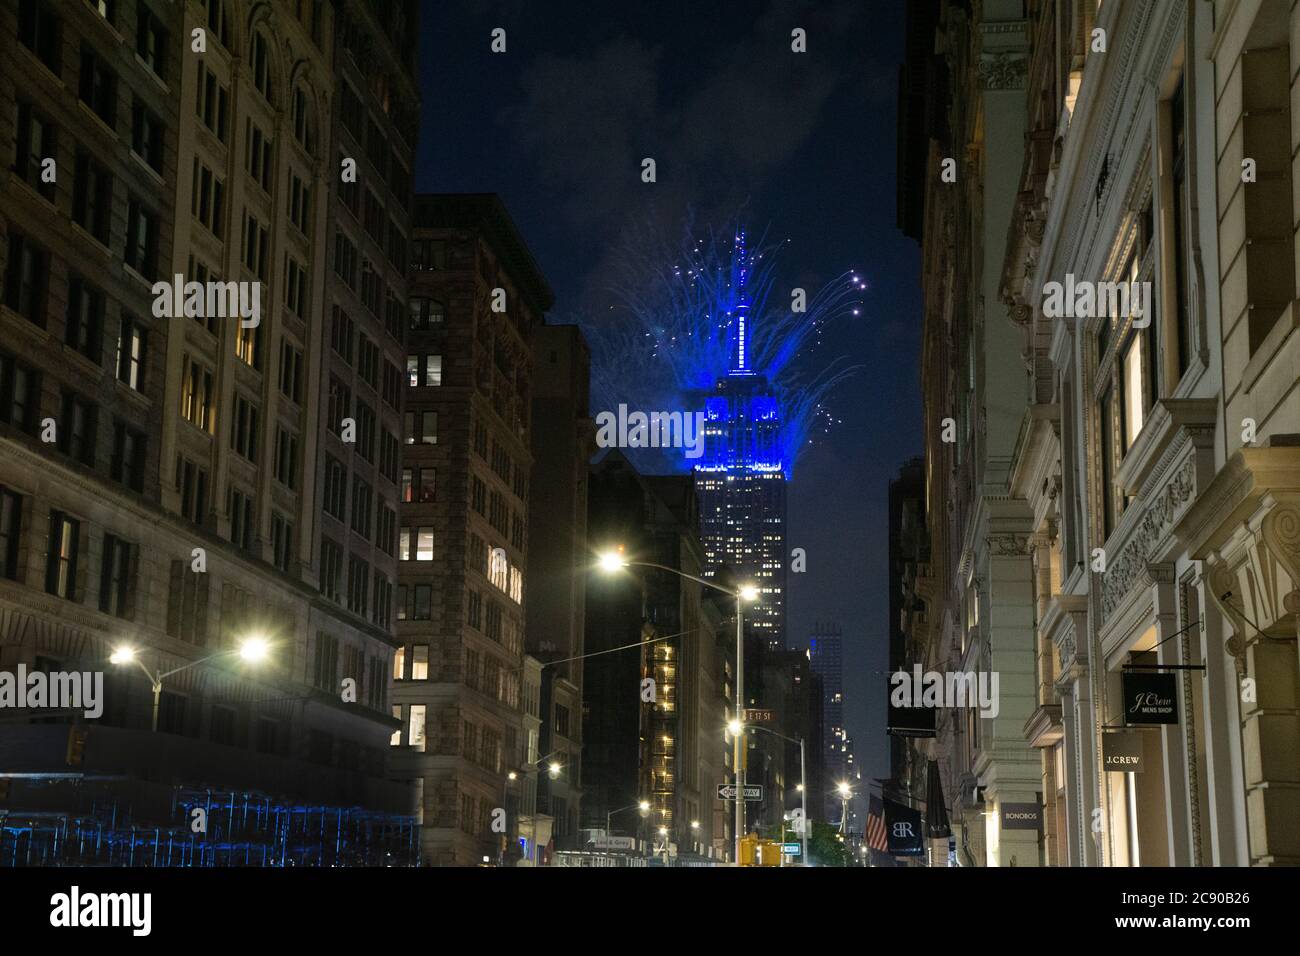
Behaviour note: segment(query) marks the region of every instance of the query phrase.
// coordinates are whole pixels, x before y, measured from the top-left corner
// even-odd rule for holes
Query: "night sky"
[[[920,452],[918,247],[895,228],[895,113],[905,4],[894,0],[657,0],[653,3],[562,0],[442,0],[422,5],[418,76],[424,111],[415,177],[419,192],[498,192],[557,295],[551,323],[607,312],[610,252],[634,224],[656,223],[675,235],[688,207],[701,225],[722,225],[739,212],[752,229],[770,228],[769,238],[790,239],[780,256],[780,285],[814,288],[849,268],[859,268],[869,284],[860,318],[825,334],[814,358],[845,355],[864,368],[831,396],[832,413],[842,421],[804,453],[789,488],[788,545],[807,550],[808,572],[789,576],[787,636],[791,646],[804,646],[815,621],[837,621],[845,629],[846,713],[865,777],[888,773],[882,706],[887,633],[887,485],[904,459]],[[791,29],[807,30],[807,54],[791,53]],[[506,29],[507,53],[490,53],[491,31]],[[658,182],[641,182],[643,157],[656,158]]]

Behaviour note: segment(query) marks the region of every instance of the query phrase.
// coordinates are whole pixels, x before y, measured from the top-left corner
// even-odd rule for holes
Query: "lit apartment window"
[[[413,645],[412,650],[412,680],[428,680],[429,647],[425,645]]]
[[[50,517],[49,546],[47,564],[46,587],[48,593],[70,600],[75,600],[80,523],[59,511],[52,511]]]
[[[406,412],[404,417],[405,427],[405,444],[437,444],[438,412],[426,411],[424,412]]]
[[[116,361],[117,377],[118,381],[137,391],[143,391],[146,350],[147,350],[147,330],[129,316],[123,316],[119,332]]]
[[[399,544],[399,560],[406,561],[433,561],[433,542],[434,538],[432,526],[403,526],[400,533]]]
[[[182,363],[183,376],[182,381],[182,418],[204,431],[211,433],[213,421],[214,382],[212,373],[197,362],[185,357]]]
[[[408,738],[409,745],[414,749],[420,752],[425,752],[425,729],[426,705],[420,704],[413,704],[410,708],[410,714]]]
[[[260,369],[260,355],[261,325],[255,326],[247,326],[241,321],[236,323],[235,338],[235,355],[245,364],[254,369]]]
[[[393,667],[392,676],[394,680],[401,680],[405,679],[405,647],[400,647],[396,649],[393,661]]]
[[[402,732],[400,727],[393,731],[390,740],[390,746],[395,747],[400,746]],[[400,722],[402,718],[402,709],[400,705],[392,705],[391,709],[392,717]]]

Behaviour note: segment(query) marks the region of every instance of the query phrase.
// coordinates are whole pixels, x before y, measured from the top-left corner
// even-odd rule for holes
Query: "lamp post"
[[[600,555],[600,568],[607,572],[614,572],[625,567],[644,567],[665,571],[735,597],[736,603],[736,667],[735,718],[732,722],[735,740],[734,761],[736,796],[734,846],[734,865],[740,866],[741,841],[745,830],[744,710],[744,674],[743,600],[755,601],[759,593],[757,588],[751,585],[743,586],[733,590],[704,579],[661,564],[626,560],[619,550]]]
[[[150,671],[139,658],[137,649],[129,646],[122,646],[113,650],[110,656],[110,662],[116,665],[135,663],[143,671],[150,681],[153,693],[152,724],[152,731],[157,732],[158,728],[160,705],[160,698],[164,679],[216,658],[230,656],[238,656],[249,663],[258,663],[266,659],[270,650],[270,643],[265,637],[255,636],[243,640],[238,648],[219,651],[165,672],[161,671],[157,672]]]
[[[562,752],[562,750],[555,750],[532,761],[526,762],[521,769],[527,774],[534,773],[539,770],[543,761]],[[538,809],[535,802],[531,816],[531,824],[529,842],[535,852]],[[548,776],[553,780],[558,779],[563,767],[560,763],[552,761],[547,768]],[[505,787],[517,778],[517,771],[509,771],[506,776],[506,781],[503,785],[503,803],[505,800]],[[504,863],[504,846],[501,857]],[[521,808],[522,806],[522,792],[521,794]]]
[[[807,865],[807,836],[808,822],[806,810],[806,799],[807,791],[805,769],[805,742],[803,737],[796,739],[780,733],[770,728],[764,727],[756,724],[752,729],[756,731],[763,731],[791,743],[797,743],[800,749],[800,783],[797,789],[800,793],[801,803],[800,813],[802,818],[800,830],[801,842],[801,865]]]
[[[641,812],[643,816],[650,810],[650,802],[645,800],[641,800],[634,804],[608,811],[607,816],[606,834],[607,838],[612,835],[612,818],[615,814],[632,809],[637,809]]]
[[[842,802],[842,810],[840,826],[840,834],[846,833],[848,804],[853,795],[852,787],[846,782],[840,782],[837,786],[837,790]]]

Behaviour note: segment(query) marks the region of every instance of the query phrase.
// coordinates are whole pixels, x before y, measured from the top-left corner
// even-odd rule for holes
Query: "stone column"
[[[1187,672],[1177,672],[1177,699],[1180,703],[1180,720],[1178,724],[1164,725],[1160,728],[1160,743],[1162,752],[1166,814],[1165,825],[1168,864],[1174,866],[1191,866],[1190,825],[1186,732],[1194,715],[1181,712],[1183,682],[1189,678]],[[1181,644],[1175,635],[1179,627],[1174,569],[1170,564],[1147,568],[1153,583],[1157,652],[1157,661],[1161,664],[1185,664],[1180,655]]]

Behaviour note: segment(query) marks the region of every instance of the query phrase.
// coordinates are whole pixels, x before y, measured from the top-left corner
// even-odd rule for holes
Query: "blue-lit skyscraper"
[[[746,609],[746,621],[771,649],[784,650],[786,476],[791,463],[785,460],[780,405],[768,379],[750,368],[749,341],[750,302],[747,286],[750,263],[746,256],[744,232],[737,235],[737,278],[734,303],[729,313],[731,333],[729,370],[704,397],[705,423],[704,455],[694,469],[700,513],[700,532],[707,559],[705,576],[712,577],[724,563],[760,589],[760,598]]]

